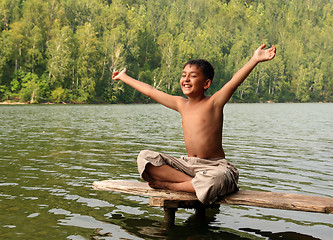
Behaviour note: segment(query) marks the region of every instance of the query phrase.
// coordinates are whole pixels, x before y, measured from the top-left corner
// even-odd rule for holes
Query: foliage
[[[263,43],[276,44],[278,52],[274,61],[259,65],[236,91],[231,100],[235,102],[286,102],[333,101],[333,37],[333,5],[331,0],[306,1],[296,0],[229,0],[167,0],[116,0],[112,1],[98,0],[0,0],[0,101],[19,98],[23,102],[73,102],[77,103],[96,102],[124,103],[139,102],[151,102],[151,100],[120,82],[112,82],[112,70],[127,68],[130,75],[170,94],[180,94],[179,77],[184,63],[190,59],[205,58],[213,64],[216,71],[214,81],[207,94],[212,94],[223,86],[232,76],[249,58],[257,47]]]
[[[59,87],[54,90],[53,90],[51,94],[51,98],[54,103],[57,103],[66,102],[67,98],[68,98],[66,89],[61,88],[63,87]]]
[[[48,91],[48,86],[45,79],[42,79],[46,76],[42,76],[40,79],[35,73],[19,71],[16,75],[15,79],[12,82],[16,83],[12,87],[12,91],[15,88],[16,91],[19,87],[19,86],[21,82],[21,88],[18,93],[19,96],[22,101],[32,103],[38,103],[42,102],[44,98]]]

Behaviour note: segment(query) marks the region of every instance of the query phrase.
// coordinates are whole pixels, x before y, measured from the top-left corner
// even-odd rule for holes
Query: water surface
[[[0,203],[1,207],[0,222],[0,236],[4,239],[111,239],[331,239],[333,235],[333,215],[260,208],[243,206],[222,206],[217,210],[208,211],[207,219],[199,221],[192,210],[177,210],[176,228],[167,230],[160,225],[164,215],[162,209],[148,206],[148,197],[134,196],[125,194],[96,191],[91,188],[93,181],[109,179],[119,179],[138,180],[139,176],[136,169],[136,157],[140,150],[149,149],[175,156],[185,155],[180,115],[160,105],[30,105],[26,106],[0,106]],[[240,187],[244,189],[294,193],[333,197],[333,104],[321,104],[228,104],[225,109],[224,139],[223,143],[228,160],[236,164],[240,171]]]

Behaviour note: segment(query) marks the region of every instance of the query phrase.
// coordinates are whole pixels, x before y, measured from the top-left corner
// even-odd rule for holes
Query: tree
[[[45,59],[43,55],[44,45],[43,35],[41,29],[37,26],[35,26],[30,32],[31,36],[26,36],[27,38],[27,47],[25,68],[33,73],[37,70],[37,72],[41,74],[43,73],[45,69],[44,65]]]
[[[73,49],[75,48],[74,37],[73,33],[68,25],[63,27],[64,28],[58,29],[56,28],[52,30],[51,35],[51,39],[47,43],[47,53],[48,59],[47,70],[49,74],[49,81],[50,85],[54,88],[60,87],[69,88],[71,87],[74,80],[74,73],[73,75],[74,68]]]
[[[1,18],[0,27],[0,31],[5,30],[9,31],[9,25],[14,22],[18,21],[20,17],[20,5],[21,1],[19,0],[0,0],[0,20]]]
[[[83,26],[78,27],[75,37],[77,44],[77,51],[75,61],[75,71],[73,87],[72,91],[74,96],[78,102],[86,102],[93,101],[95,97],[95,91],[96,81],[99,77],[100,70],[101,68],[100,55],[98,51],[99,45],[94,28],[90,23],[87,23]]]
[[[103,65],[102,68],[101,83],[99,87],[100,91],[100,95],[108,102],[116,102],[118,97],[116,96],[120,94],[119,90],[122,91],[122,87],[115,83],[112,79],[111,73],[116,70],[125,66],[125,49],[124,44],[121,40],[123,37],[124,26],[119,26],[111,30],[105,31],[103,37],[101,45],[101,51],[102,49],[101,56],[103,57],[102,61]]]
[[[27,24],[22,21],[18,21],[12,24],[11,23],[11,28],[8,32],[8,36],[10,44],[9,48],[10,48],[11,53],[10,62],[11,60],[14,65],[15,66],[14,70],[17,71],[23,66],[26,58],[25,57],[27,42],[27,38],[25,37],[26,33],[26,25]]]

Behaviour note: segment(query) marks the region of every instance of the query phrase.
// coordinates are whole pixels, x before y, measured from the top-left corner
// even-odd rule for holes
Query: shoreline
[[[116,104],[156,104],[156,102],[148,102],[150,103],[145,102],[121,103],[122,102],[116,103],[110,103],[99,101],[101,102],[63,102],[57,103],[51,102],[31,103],[30,101],[26,102],[15,101],[11,100],[8,100],[0,102],[0,105],[67,105],[65,104],[72,105],[81,105],[100,104],[111,104],[109,105]],[[267,100],[269,101],[259,102],[231,102],[233,101],[228,102],[228,104],[241,103],[257,103],[270,104],[289,103],[333,103],[333,102],[317,101],[319,102],[275,102],[271,100]]]
[[[65,104],[72,105],[81,105],[100,104],[108,104],[112,105],[113,103],[71,103],[61,102],[63,103],[54,103],[50,102],[40,103],[20,102],[13,102],[8,100],[6,101],[0,102],[0,105],[67,105]],[[229,102],[228,104],[242,103],[243,104],[252,103],[252,104],[256,103],[261,104],[270,104],[289,103],[303,103],[301,102],[279,102],[268,101],[264,102]],[[302,102],[305,103],[333,103],[331,102],[323,102],[319,101],[321,102]],[[157,104],[155,103],[127,103],[130,104]],[[118,104],[125,104],[123,103],[115,103]]]
[[[17,102],[7,101],[9,100],[1,102],[0,101],[0,105],[32,105],[36,103],[24,102]],[[46,103],[37,103],[39,104],[52,105],[57,103],[52,103],[48,102]],[[63,104],[68,104],[66,103],[60,103]]]

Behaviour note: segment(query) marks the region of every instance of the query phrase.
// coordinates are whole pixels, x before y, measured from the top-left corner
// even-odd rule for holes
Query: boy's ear
[[[212,82],[211,79],[207,79],[204,84],[204,89],[207,90],[210,86]]]

